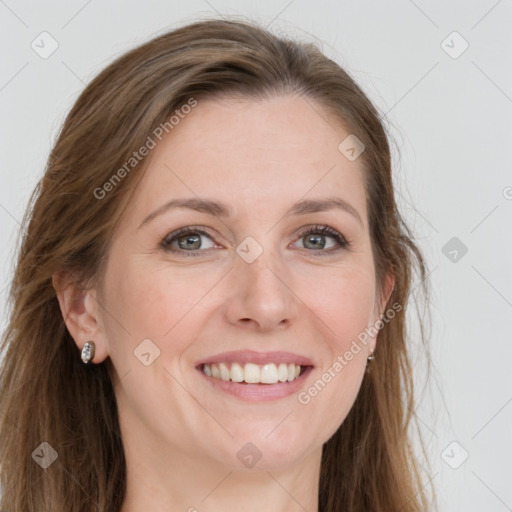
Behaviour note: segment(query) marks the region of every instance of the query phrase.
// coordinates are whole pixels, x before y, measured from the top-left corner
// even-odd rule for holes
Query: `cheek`
[[[201,327],[200,317],[206,292],[212,288],[218,280],[218,276],[209,277],[203,273],[199,279],[194,280],[188,272],[170,272],[168,265],[153,265],[149,268],[135,258],[129,264],[119,265],[109,273],[107,288],[110,292],[108,299],[108,332],[107,336],[114,362],[124,362],[123,366],[131,364],[129,357],[133,356],[133,352],[143,340],[150,339],[160,351],[160,356],[172,365],[175,358],[181,354],[198,334]]]
[[[330,340],[331,349],[338,354],[347,350],[353,340],[366,329],[371,321],[375,302],[375,278],[373,272],[363,268],[346,269],[337,275],[333,273],[326,282],[324,286],[318,288],[314,298],[314,303],[311,307],[322,321],[326,339]]]
[[[125,321],[130,332],[136,332],[145,336],[152,334],[157,337],[161,337],[172,325],[175,318],[193,299],[193,290],[187,290],[184,283],[180,282],[179,278],[172,282],[169,273],[157,267],[151,268],[134,258],[128,262],[122,262],[111,271],[108,287],[111,292],[109,303],[114,305],[114,308]],[[169,303],[174,303],[174,308],[167,308]]]
[[[361,268],[339,273],[337,277],[325,282],[324,293],[316,293],[311,308],[317,319],[316,328],[321,334],[326,348],[321,367],[308,387],[297,396],[301,409],[301,413],[309,418],[308,423],[311,432],[320,432],[323,439],[330,438],[347,416],[357,397],[365,371],[367,356],[365,345],[372,340],[367,334],[367,328],[371,321],[374,306],[375,292],[374,273]]]
[[[119,264],[109,270],[105,286],[106,333],[110,351],[115,363],[123,359],[122,354],[131,354],[144,339],[151,339],[160,349],[160,344],[163,334],[172,326],[174,318],[169,314],[170,308],[164,316],[165,306],[161,301],[165,298],[162,293],[163,283],[159,282],[158,277],[155,273],[149,273],[139,272],[134,265],[121,264],[119,259]]]

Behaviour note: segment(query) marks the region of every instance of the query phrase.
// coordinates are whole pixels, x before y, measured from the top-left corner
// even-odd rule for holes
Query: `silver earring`
[[[88,364],[94,359],[95,349],[95,344],[93,340],[86,342],[83,347],[81,353],[81,357],[82,361],[84,364]]]
[[[371,363],[373,360],[374,359],[373,350],[370,353],[370,354],[367,359],[367,363],[365,371],[368,374],[370,374],[372,365]]]

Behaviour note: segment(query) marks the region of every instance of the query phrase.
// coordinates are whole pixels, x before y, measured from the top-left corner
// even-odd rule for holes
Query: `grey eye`
[[[181,232],[177,232],[168,236],[163,242],[164,249],[165,248],[172,251],[186,251],[190,252],[192,251],[213,248],[215,244],[209,235],[201,231],[195,230],[191,230],[183,232],[183,229]]]

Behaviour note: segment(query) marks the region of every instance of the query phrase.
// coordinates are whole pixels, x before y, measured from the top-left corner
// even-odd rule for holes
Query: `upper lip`
[[[229,363],[249,363],[262,364],[273,363],[277,364],[281,363],[294,364],[304,366],[313,366],[313,362],[309,358],[292,352],[280,351],[264,352],[248,350],[232,351],[219,353],[208,357],[197,362],[196,367],[202,364],[207,364],[224,362]]]

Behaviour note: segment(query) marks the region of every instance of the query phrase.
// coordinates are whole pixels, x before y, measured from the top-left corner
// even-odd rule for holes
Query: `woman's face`
[[[163,457],[183,455],[235,467],[279,468],[293,464],[318,451],[342,423],[356,398],[364,373],[367,357],[376,342],[371,338],[356,351],[354,340],[378,319],[383,304],[376,306],[376,287],[360,158],[348,159],[337,147],[350,135],[318,105],[294,95],[259,101],[248,99],[202,100],[151,152],[151,161],[112,240],[100,302],[101,321],[94,341],[112,360],[118,381],[115,388],[124,443],[139,440]]]

